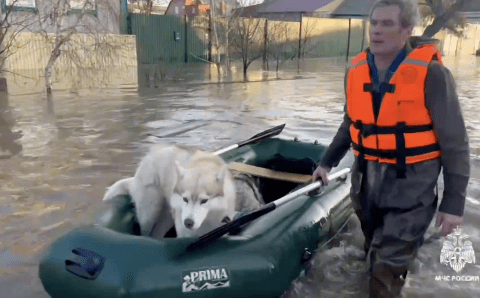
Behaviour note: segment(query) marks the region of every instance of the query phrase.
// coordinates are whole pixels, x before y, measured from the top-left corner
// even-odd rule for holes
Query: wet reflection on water
[[[56,93],[50,101],[39,95],[1,97],[0,106],[0,207],[0,286],[3,297],[49,297],[43,291],[37,276],[38,254],[55,239],[74,227],[94,221],[105,210],[101,198],[106,188],[118,179],[133,175],[138,162],[152,144],[176,142],[200,147],[211,151],[250,137],[266,128],[284,123],[288,124],[281,135],[287,138],[297,137],[308,142],[318,141],[329,143],[342,120],[344,99],[343,92],[343,76],[345,64],[330,59],[305,62],[302,69],[302,79],[294,79],[296,63],[283,66],[293,71],[281,73],[282,80],[241,84],[204,84],[191,73],[206,73],[201,67],[193,71],[182,80],[161,82],[157,88],[143,88],[136,92],[84,92],[80,94]],[[362,240],[358,226],[353,219],[348,229],[332,242],[332,248],[315,256],[312,269],[306,276],[293,283],[285,297],[360,297],[365,290],[365,264],[360,261]],[[480,123],[477,116],[480,112],[480,75],[479,60],[473,58],[467,61],[444,60],[455,76],[471,143],[473,169],[468,194],[471,198],[480,198]],[[441,238],[425,245],[417,263],[418,271],[407,285],[406,292],[424,293],[418,297],[428,297],[429,288],[440,288],[437,292],[456,297],[472,297],[480,295],[480,286],[470,282],[456,283],[444,283],[433,281],[436,275],[451,274],[451,269],[438,263],[442,242]],[[472,200],[467,202],[464,231],[470,236],[474,249],[480,249],[479,206]],[[477,275],[477,264],[465,267],[465,274]],[[251,79],[261,78],[263,74],[252,65]]]

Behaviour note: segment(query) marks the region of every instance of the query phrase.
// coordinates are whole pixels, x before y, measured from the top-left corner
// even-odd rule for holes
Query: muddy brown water
[[[38,277],[38,263],[41,252],[53,241],[73,228],[96,220],[106,209],[101,199],[106,187],[121,178],[133,175],[138,162],[152,144],[174,142],[199,146],[205,150],[214,150],[250,137],[258,132],[275,125],[286,123],[282,136],[312,142],[316,140],[328,144],[341,122],[344,101],[343,88],[344,65],[342,58],[304,61],[300,78],[295,76],[296,63],[284,65],[280,76],[284,79],[259,82],[224,84],[206,84],[208,70],[202,67],[189,70],[180,80],[159,82],[156,86],[142,87],[137,91],[104,90],[82,91],[78,94],[56,93],[49,102],[43,95],[13,96],[2,96],[0,104],[0,297],[12,298],[50,297],[45,293]],[[358,223],[354,218],[329,246],[316,254],[306,275],[293,282],[283,297],[367,297],[365,264],[361,259],[362,238]],[[470,139],[472,167],[472,176],[468,190],[464,232],[469,235],[478,260],[480,249],[480,112],[480,59],[472,56],[460,59],[444,58],[445,62],[454,75]],[[436,280],[437,276],[459,275],[480,276],[480,265],[468,263],[460,274],[440,263],[439,257],[444,238],[431,237],[420,251],[413,273],[409,275],[404,292],[404,297],[480,297],[480,281],[454,281]],[[251,80],[262,79],[262,74],[254,64],[249,74]],[[241,78],[241,70],[236,78]]]

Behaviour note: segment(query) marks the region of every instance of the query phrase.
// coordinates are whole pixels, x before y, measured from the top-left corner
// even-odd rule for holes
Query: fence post
[[[209,20],[208,37],[208,61],[212,62],[212,10],[213,8],[211,6],[209,13]],[[217,50],[218,52],[218,49]]]
[[[121,0],[120,5],[120,11],[121,15],[120,20],[120,34],[129,34],[128,25],[128,4],[127,0]]]
[[[347,47],[346,58],[346,62],[348,62],[349,52],[350,47],[350,43],[351,27],[351,18],[349,18],[349,22],[348,35]]]
[[[185,39],[184,37],[185,43],[185,63],[188,63],[188,40],[187,36],[188,30],[188,18],[186,13],[184,17],[185,25]]]
[[[365,37],[366,24],[366,20],[364,19],[362,20],[363,24],[363,31],[362,36],[361,51],[359,52],[363,52]]]
[[[478,21],[476,25],[475,23],[474,39],[474,41],[473,54],[475,55],[477,51],[477,37]]]
[[[302,26],[303,12],[301,12],[300,15],[300,20],[299,37],[299,42],[298,53],[298,57],[297,72],[301,71],[300,70],[300,64],[301,46],[302,30]]]
[[[267,66],[267,52],[268,34],[268,19],[265,19],[264,34],[264,45],[263,62],[263,70],[266,70]]]

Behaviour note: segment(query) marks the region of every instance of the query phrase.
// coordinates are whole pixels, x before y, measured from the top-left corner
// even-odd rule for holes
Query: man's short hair
[[[419,14],[418,5],[417,1],[413,0],[379,0],[374,3],[369,15],[369,19],[371,19],[373,11],[377,8],[380,7],[395,5],[399,6],[400,10],[400,15],[401,25],[405,28],[411,26],[415,26],[419,19]]]

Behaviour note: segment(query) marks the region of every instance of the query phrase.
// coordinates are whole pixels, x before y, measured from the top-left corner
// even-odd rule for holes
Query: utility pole
[[[188,30],[188,18],[186,12],[185,13],[184,19],[185,21],[185,35],[184,39],[185,45],[185,63],[188,63],[188,40],[187,36]]]
[[[209,15],[209,19],[208,36],[208,61],[212,62],[212,13],[213,7],[210,7]],[[212,3],[212,2],[213,1],[209,2]]]
[[[347,47],[346,58],[346,62],[348,62],[349,53],[350,47],[350,43],[351,27],[351,18],[349,18],[349,23],[348,36]]]
[[[302,32],[302,26],[303,12],[301,12],[300,15],[300,20],[299,37],[298,55],[298,58],[297,71],[299,74],[300,68],[300,62],[301,50]]]
[[[268,19],[265,19],[264,32],[264,45],[263,62],[263,69],[264,71],[267,70],[267,55],[268,37]]]

